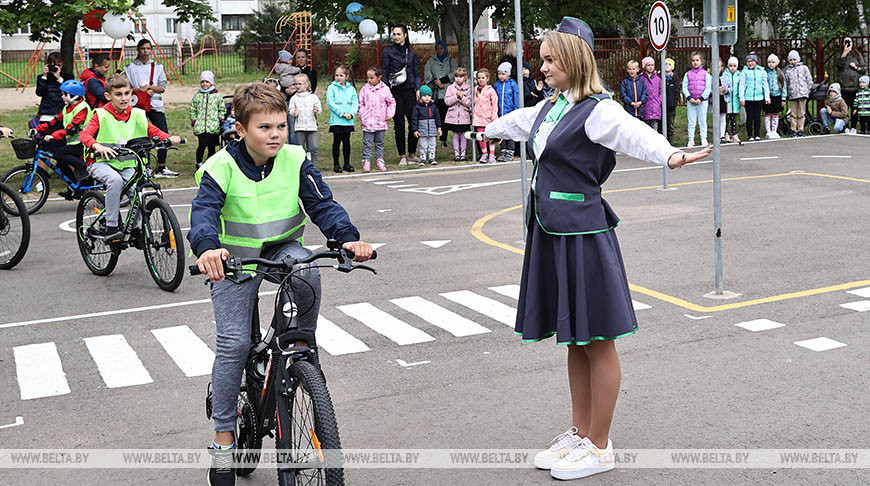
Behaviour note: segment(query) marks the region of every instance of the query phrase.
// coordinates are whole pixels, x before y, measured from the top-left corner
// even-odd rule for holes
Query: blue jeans
[[[287,116],[288,138],[288,143],[293,145],[297,144],[296,139],[295,128],[295,117],[288,112]]]
[[[698,127],[702,143],[704,143],[707,139],[707,115],[708,101],[706,100],[697,105],[692,104],[688,102],[686,104],[688,124],[688,135],[689,141],[694,142],[695,136],[695,128]]]
[[[831,116],[826,108],[822,108],[820,111],[821,118],[823,123],[828,130],[832,130],[830,125],[833,120],[833,131],[837,133],[843,132],[846,126],[846,120],[839,118],[835,118]]]

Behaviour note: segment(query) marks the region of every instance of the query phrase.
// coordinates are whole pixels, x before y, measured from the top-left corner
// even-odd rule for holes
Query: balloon
[[[109,13],[104,15],[102,27],[104,33],[111,38],[116,39],[122,39],[127,37],[130,33],[133,27],[132,21],[127,14],[120,15]]]
[[[370,37],[376,35],[378,32],[378,27],[375,21],[371,19],[366,19],[359,23],[359,32],[365,37]]]
[[[361,11],[364,6],[357,2],[352,2],[347,5],[346,9],[346,13],[347,17],[351,22],[356,23],[361,23],[364,19],[363,17],[355,14]]]
[[[82,16],[83,25],[88,29],[97,31],[101,29],[102,25],[102,18],[106,11],[102,9],[94,9]]]

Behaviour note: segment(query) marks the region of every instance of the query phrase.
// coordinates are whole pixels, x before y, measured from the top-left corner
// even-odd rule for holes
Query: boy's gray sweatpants
[[[310,162],[317,168],[318,152],[318,131],[296,131],[295,134],[296,142],[303,147],[310,156]]]
[[[116,170],[107,163],[103,162],[94,162],[89,165],[87,169],[90,176],[106,185],[105,200],[106,218],[105,216],[107,226],[114,227],[119,227],[119,214],[121,193],[124,183],[135,175],[135,168],[126,168],[120,171]]]
[[[425,161],[430,160],[435,160],[435,153],[437,142],[437,136],[423,136],[419,138],[419,155],[421,159]]]
[[[372,161],[372,149],[374,145],[375,161],[384,159],[384,142],[385,130],[379,131],[363,131],[363,153],[362,160]]]
[[[239,393],[244,366],[251,346],[250,329],[254,305],[263,276],[259,275],[252,279],[240,284],[224,280],[212,285],[211,291],[216,327],[216,353],[212,374],[212,401],[214,426],[215,432],[234,431],[237,412],[237,397]],[[305,314],[298,316],[299,329],[315,332],[321,297],[321,283],[318,269],[310,268],[304,282],[299,278],[291,278],[297,309]],[[280,260],[286,256],[302,258],[312,253],[296,241],[267,248],[260,253],[264,259]],[[261,328],[265,328],[271,323],[271,314],[261,315]]]

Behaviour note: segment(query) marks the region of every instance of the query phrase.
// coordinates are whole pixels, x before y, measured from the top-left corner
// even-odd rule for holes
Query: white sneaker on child
[[[563,459],[552,465],[550,469],[552,478],[564,480],[577,479],[612,470],[615,466],[612,444],[609,438],[605,450],[598,449],[588,438],[583,438],[581,446],[573,448]]]
[[[695,146],[695,143],[693,139],[691,140],[689,140],[687,146],[689,148],[691,148]]]
[[[537,468],[544,469],[550,469],[553,465],[567,456],[572,448],[584,440],[578,435],[578,429],[573,426],[570,429],[552,439],[551,444],[548,449],[538,452],[534,458],[534,464]]]

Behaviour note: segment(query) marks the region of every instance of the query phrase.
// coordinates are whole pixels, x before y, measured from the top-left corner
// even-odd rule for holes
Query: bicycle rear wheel
[[[30,239],[30,223],[25,204],[12,188],[0,182],[0,198],[3,202],[0,212],[0,269],[10,269],[19,263],[26,253]],[[16,208],[15,215],[6,209],[7,204]]]
[[[20,197],[27,209],[28,214],[33,214],[37,211],[44,205],[48,198],[49,192],[49,185],[48,178],[39,170],[28,169],[27,165],[20,165],[9,170],[0,181],[10,186]],[[0,201],[2,208],[11,214],[18,216],[17,210],[13,204],[7,202],[5,195]],[[31,172],[33,172],[33,176],[31,180]],[[29,181],[29,188],[25,189],[28,185]]]
[[[184,274],[184,244],[180,226],[174,213],[169,204],[162,199],[152,198],[146,204],[146,218],[143,228],[145,243],[144,253],[149,272],[155,282],[161,290],[173,291],[181,284]]]
[[[114,269],[118,261],[119,253],[101,237],[105,234],[106,226],[104,210],[105,202],[103,194],[93,191],[88,191],[82,197],[77,207],[76,218],[76,237],[79,249],[86,265],[91,272],[97,275],[104,276],[109,275]]]
[[[288,400],[287,406],[290,416],[290,424],[289,431],[296,458],[301,462],[322,462],[327,459],[331,465],[337,464],[341,466],[338,452],[341,448],[337,422],[329,393],[322,374],[314,365],[307,361],[296,361],[291,364],[288,371],[292,382],[291,392],[288,397],[278,397],[279,400]],[[313,485],[344,486],[343,468],[339,467],[329,468],[295,469],[291,471],[282,471],[279,467],[278,472],[279,484],[283,486],[298,485]]]

